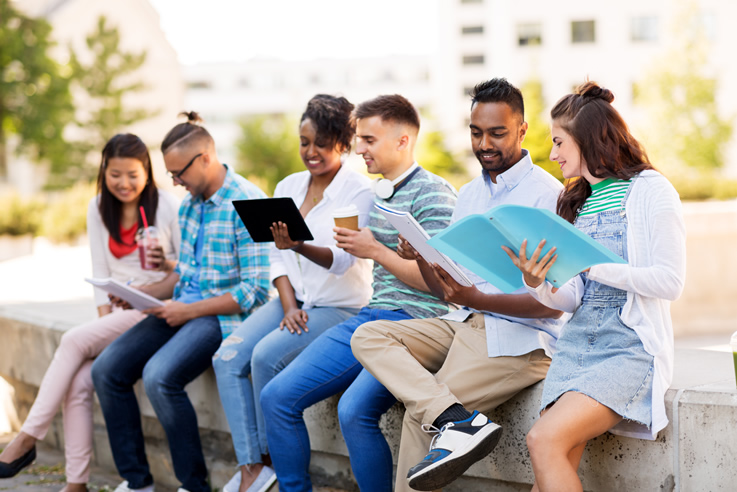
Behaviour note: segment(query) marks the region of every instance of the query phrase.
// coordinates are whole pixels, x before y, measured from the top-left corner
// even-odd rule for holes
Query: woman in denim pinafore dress
[[[584,286],[582,304],[565,326],[556,345],[556,352],[545,380],[541,406],[541,412],[560,398],[565,393],[571,391],[586,395],[611,409],[625,419],[639,422],[649,427],[651,420],[651,401],[653,356],[646,352],[640,339],[634,330],[623,323],[619,314],[627,299],[627,292],[589,279],[585,272],[580,274]],[[625,205],[633,180],[617,209],[577,217],[574,226],[622,258],[627,261],[627,220]]]
[[[634,429],[650,436],[667,423],[663,403],[672,372],[672,329],[668,303],[681,294],[685,269],[685,236],[677,193],[662,175],[654,170],[644,150],[629,132],[627,126],[611,104],[613,93],[591,82],[587,82],[559,101],[551,111],[553,146],[550,159],[557,162],[568,182],[558,201],[557,211],[560,216],[627,261],[626,265],[597,265],[573,278],[558,290],[544,279],[555,259],[555,247],[542,257],[543,242],[527,257],[524,243],[519,254],[506,251],[522,272],[529,293],[546,306],[575,314],[562,329],[544,386],[540,418],[526,437],[536,479],[533,491],[559,490],[580,491],[582,487],[577,471],[586,443],[591,439],[617,426],[634,436]],[[665,252],[662,243],[666,238],[674,253]]]

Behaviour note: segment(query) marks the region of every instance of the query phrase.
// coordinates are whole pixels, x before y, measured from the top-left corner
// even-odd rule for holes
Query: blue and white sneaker
[[[452,482],[465,472],[471,465],[485,457],[495,448],[502,434],[502,428],[475,410],[467,420],[447,423],[440,430],[430,425],[424,423],[423,428],[426,432],[437,432],[431,443],[429,453],[422,461],[410,469],[407,475],[409,486],[414,489],[424,491],[429,491],[441,488]]]

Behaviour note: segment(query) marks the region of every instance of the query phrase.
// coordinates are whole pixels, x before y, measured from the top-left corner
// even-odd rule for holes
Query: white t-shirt
[[[273,243],[270,251],[271,281],[286,274],[295,291],[296,299],[303,302],[303,308],[331,306],[358,308],[366,305],[371,297],[372,260],[359,259],[339,248],[335,244],[333,228],[335,227],[332,215],[333,210],[355,204],[359,211],[359,227],[366,227],[374,199],[369,179],[342,166],[323,194],[322,199],[304,218],[315,240],[304,243],[328,248],[332,251],[333,261],[329,270],[290,250],[279,250]],[[308,170],[290,175],[277,184],[273,197],[291,197],[299,209],[304,201],[311,176]]]
[[[116,258],[109,249],[109,239],[110,235],[102,220],[98,206],[99,195],[90,200],[88,207],[87,220],[87,231],[90,244],[92,263],[92,275],[96,278],[105,278],[110,277],[122,282],[129,282],[133,285],[138,286],[153,283],[161,280],[166,276],[166,272],[141,269],[139,255],[137,250],[120,258]],[[159,198],[154,226],[159,230],[159,242],[162,246],[167,259],[176,260],[179,252],[181,237],[178,221],[179,200],[169,193],[159,190]],[[109,300],[106,292],[100,289],[94,288],[94,295],[96,306],[108,304]]]

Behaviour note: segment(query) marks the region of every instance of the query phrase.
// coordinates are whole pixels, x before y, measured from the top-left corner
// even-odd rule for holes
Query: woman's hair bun
[[[596,82],[588,81],[576,88],[574,92],[584,98],[601,99],[609,103],[612,103],[614,99],[614,94],[610,90],[600,86]]]
[[[203,120],[197,112],[193,111],[188,111],[190,112],[183,112],[179,113],[179,116],[184,116],[186,117],[188,121],[186,122],[190,123],[195,124],[201,123],[204,121]]]

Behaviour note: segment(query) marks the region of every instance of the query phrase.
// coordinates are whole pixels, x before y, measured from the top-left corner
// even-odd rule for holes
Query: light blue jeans
[[[276,298],[256,310],[224,341],[213,357],[213,367],[215,371],[221,401],[228,421],[239,466],[262,462],[262,454],[267,454],[267,446],[263,414],[258,403],[262,388],[323,332],[353,316],[358,312],[358,308],[316,307],[304,310],[308,316],[308,331],[299,335],[290,333],[287,329],[280,330],[279,325],[284,316],[280,299]]]

